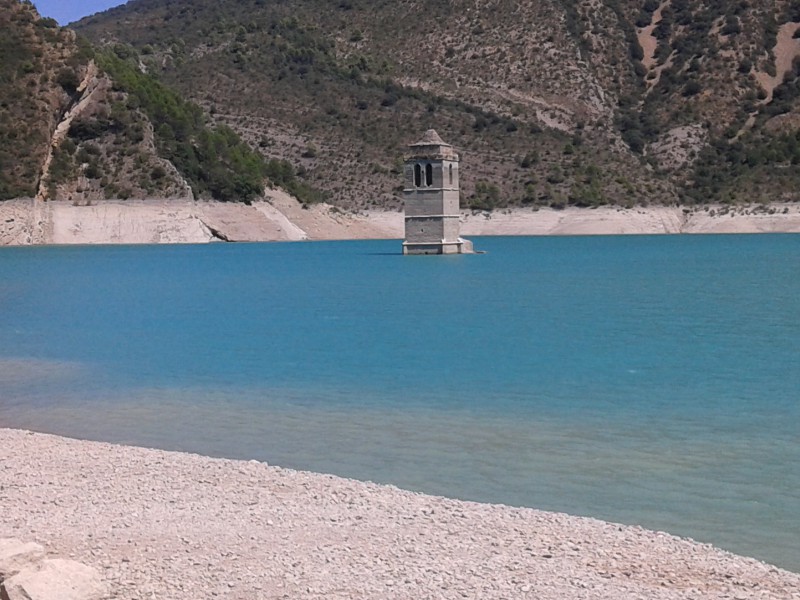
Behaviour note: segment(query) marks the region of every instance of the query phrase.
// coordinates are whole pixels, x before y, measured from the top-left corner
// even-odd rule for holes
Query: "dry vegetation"
[[[307,202],[319,196],[296,178],[292,166],[282,160],[269,161],[242,142],[236,133],[224,126],[209,126],[201,108],[182,99],[179,94],[140,70],[140,59],[133,49],[119,45],[98,50],[72,30],[60,28],[52,19],[42,19],[29,1],[0,0],[0,43],[3,58],[0,69],[0,200],[18,197],[36,197],[43,200],[65,200],[84,205],[103,199],[203,197],[247,202],[262,194],[265,180],[280,185]]]
[[[671,202],[678,198],[672,186],[627,149],[614,129],[615,98],[606,93],[581,56],[557,4],[498,5],[492,10],[432,3],[397,6],[392,3],[369,4],[343,1],[325,10],[312,2],[283,5],[255,1],[218,6],[213,3],[174,4],[169,7],[141,1],[79,24],[79,29],[100,43],[115,41],[135,42],[149,68],[202,104],[215,119],[228,124],[269,157],[288,157],[308,183],[325,191],[328,200],[343,207],[398,207],[399,162],[404,146],[431,126],[462,151],[466,204],[480,209],[521,203],[560,206],[650,201]],[[560,15],[556,25],[542,21],[541,15]]]
[[[119,49],[130,43],[129,60],[200,105],[214,124],[229,126],[272,164],[280,163],[309,202],[323,198],[347,208],[399,207],[399,159],[405,145],[431,126],[463,153],[464,203],[477,209],[511,205],[594,206],[605,204],[799,201],[800,126],[800,0],[539,0],[523,3],[500,0],[478,4],[466,0],[438,1],[294,0],[290,3],[244,0],[219,3],[211,0],[137,0],[76,24],[76,29],[98,45]]]
[[[585,0],[475,3],[464,0],[450,2],[341,0],[330,4],[312,0],[274,3],[258,0],[219,3],[182,0],[167,5],[150,0],[138,0],[78,25],[97,42],[122,40],[137,45],[151,69],[205,106],[218,120],[229,124],[268,155],[296,161],[305,180],[325,191],[332,202],[348,207],[397,206],[397,160],[403,145],[431,126],[463,152],[467,204],[479,208],[512,204],[582,205],[757,200],[798,200],[796,165],[800,157],[797,128],[766,126],[774,116],[797,114],[800,41],[785,34],[800,22],[799,0]],[[763,89],[767,77],[776,90]]]
[[[51,136],[61,114],[68,105],[87,63],[84,49],[77,46],[74,32],[58,28],[54,20],[40,19],[29,7],[14,0],[0,0],[0,128],[0,198],[20,196],[33,196],[36,192]]]
[[[15,0],[0,0],[0,43],[3,47],[0,80],[0,103],[4,109],[0,114],[0,199],[38,196],[44,199],[89,203],[109,197],[155,196],[168,197],[185,194],[185,182],[169,162],[159,158],[153,144],[152,125],[145,116],[125,105],[126,95],[114,90],[109,80],[92,69],[95,52],[89,43],[70,30],[61,28],[51,19],[42,19],[29,3]],[[48,161],[48,153],[52,147],[52,158]]]

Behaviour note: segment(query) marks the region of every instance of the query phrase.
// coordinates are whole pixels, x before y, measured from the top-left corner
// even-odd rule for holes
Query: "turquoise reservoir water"
[[[485,256],[401,257],[397,241],[189,246],[0,248],[0,424],[79,437],[262,460],[279,465],[389,483],[430,493],[594,516],[689,536],[800,572],[800,236],[486,238],[475,241]]]

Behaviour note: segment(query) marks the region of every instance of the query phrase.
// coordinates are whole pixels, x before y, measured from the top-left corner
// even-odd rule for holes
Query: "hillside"
[[[465,0],[437,1],[295,0],[280,2],[232,0],[223,4],[209,0],[137,0],[74,25],[97,44],[127,43],[135,46],[144,67],[204,107],[217,123],[226,123],[267,156],[300,164],[299,174],[333,203],[345,207],[398,206],[398,160],[404,145],[430,126],[462,151],[466,204],[478,208],[516,204],[567,205],[798,200],[800,148],[800,39],[800,1],[749,0],[701,2],[697,0],[537,0],[521,3],[498,0],[478,5]]]
[[[37,196],[43,199],[62,199],[87,203],[110,195],[156,194],[166,197],[185,195],[186,184],[171,164],[159,158],[153,146],[152,128],[144,116],[124,106],[124,95],[114,91],[111,81],[96,68],[94,49],[71,30],[61,28],[51,19],[42,19],[29,4],[11,0],[0,0],[0,43],[4,60],[0,64],[0,103],[4,110],[0,112],[0,199]],[[118,187],[100,184],[107,177],[124,183]]]
[[[109,198],[212,198],[229,201],[249,201],[262,195],[265,182],[283,186],[305,201],[316,200],[314,191],[297,180],[292,167],[283,160],[268,161],[249,147],[228,127],[209,124],[201,108],[182,99],[179,94],[142,71],[135,53],[124,45],[97,49],[70,29],[61,28],[51,19],[42,19],[30,3],[13,0],[0,0],[0,107],[0,199],[26,197],[86,204]]]

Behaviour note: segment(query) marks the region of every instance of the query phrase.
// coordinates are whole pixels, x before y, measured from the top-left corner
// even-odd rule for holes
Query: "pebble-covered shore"
[[[800,600],[800,576],[760,562],[666,534],[567,515],[446,499],[330,476],[282,469],[257,462],[237,461],[76,440],[0,428],[0,537],[14,537],[41,543],[49,553],[74,559],[99,569],[115,599],[337,599],[529,598],[538,600],[625,599],[755,599]]]

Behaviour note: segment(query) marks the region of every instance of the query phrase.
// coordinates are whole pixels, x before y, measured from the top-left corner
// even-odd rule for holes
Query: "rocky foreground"
[[[206,458],[200,456],[74,440],[0,428],[0,535],[43,544],[46,554],[81,563],[100,572],[107,598],[195,600],[203,598],[250,599],[270,598],[399,599],[457,598],[562,600],[623,599],[800,599],[800,575],[668,534],[560,514],[445,499],[403,491],[396,488],[273,467],[263,463]]]
[[[398,239],[404,236],[404,214],[397,211],[367,211],[348,213],[326,204],[303,207],[293,198],[278,190],[270,190],[268,197],[249,206],[244,204],[185,200],[150,200],[104,201],[89,205],[76,205],[66,202],[45,202],[25,199],[0,202],[0,245],[63,244],[127,244],[233,242],[368,239]],[[523,208],[462,212],[461,231],[464,236],[498,235],[682,234],[687,233],[759,233],[800,232],[800,203],[775,205],[682,207],[677,206],[568,208],[562,210]]]

